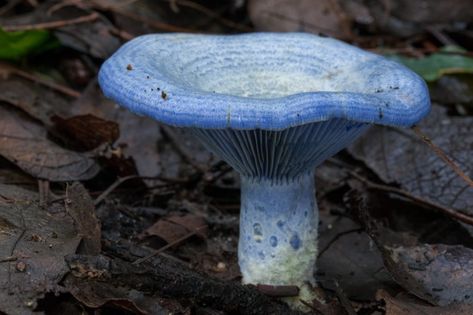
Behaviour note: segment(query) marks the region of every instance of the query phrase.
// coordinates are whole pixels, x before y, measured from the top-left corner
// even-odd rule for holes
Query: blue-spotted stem
[[[312,297],[309,285],[315,286],[314,270],[316,265],[317,249],[318,211],[315,198],[314,175],[310,172],[287,182],[275,184],[270,180],[257,181],[243,177],[241,181],[241,201],[239,255],[239,263],[243,278],[243,283],[279,285],[297,285],[300,290],[300,298],[310,303]]]
[[[300,289],[300,295],[293,300],[303,299],[310,302],[312,297],[309,285],[315,285],[314,271],[316,266],[318,213],[315,195],[314,172],[315,167],[350,143],[368,128],[368,124],[355,122],[343,119],[332,119],[325,121],[298,126],[280,131],[216,129],[190,129],[193,133],[212,151],[225,160],[241,174],[241,199],[239,261],[244,283],[275,285],[297,285]]]

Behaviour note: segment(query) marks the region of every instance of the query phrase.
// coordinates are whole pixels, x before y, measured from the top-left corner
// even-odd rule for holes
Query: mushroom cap
[[[303,33],[251,33],[239,35],[156,34],[137,37],[123,46],[102,65],[99,75],[99,83],[106,96],[136,113],[146,115],[167,124],[183,127],[280,130],[304,124],[338,118],[367,123],[397,126],[411,126],[424,117],[430,110],[430,101],[426,84],[419,76],[400,64],[334,39]]]

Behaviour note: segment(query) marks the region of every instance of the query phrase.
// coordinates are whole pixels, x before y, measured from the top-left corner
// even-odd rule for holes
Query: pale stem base
[[[239,261],[244,283],[275,285],[294,285],[300,287],[300,296],[294,300],[302,299],[310,301],[313,297],[309,285],[315,286],[314,272],[317,254],[318,211],[315,196],[314,175],[310,173],[302,176],[293,181],[276,184],[271,181],[257,181],[242,177],[241,213],[240,222]]]

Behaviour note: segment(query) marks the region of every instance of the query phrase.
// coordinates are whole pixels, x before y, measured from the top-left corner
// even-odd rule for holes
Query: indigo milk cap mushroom
[[[300,33],[253,33],[252,34],[221,36],[214,35],[162,34],[141,36],[127,43],[105,62],[99,73],[99,82],[106,96],[137,113],[147,115],[163,123],[187,129],[198,137],[207,147],[237,170],[241,176],[241,203],[239,261],[244,283],[271,285],[294,285],[300,288],[299,297],[286,300],[299,308],[298,299],[310,300],[313,296],[309,286],[315,285],[314,271],[317,252],[318,211],[315,196],[314,168],[352,142],[372,124],[396,126],[412,126],[430,111],[430,101],[425,82],[418,76],[400,64],[333,39]]]

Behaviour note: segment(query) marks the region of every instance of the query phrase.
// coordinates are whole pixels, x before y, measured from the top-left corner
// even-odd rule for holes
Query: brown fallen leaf
[[[420,300],[406,294],[399,294],[398,296],[394,297],[384,290],[379,290],[376,296],[378,300],[383,300],[386,305],[386,315],[469,315],[473,314],[473,306],[469,305],[454,305],[439,307],[432,306]]]
[[[182,216],[173,214],[161,219],[144,231],[144,235],[149,236],[156,236],[164,240],[169,244],[170,244],[182,238],[190,233],[195,231],[195,234],[201,238],[206,238],[207,232],[206,222],[203,218],[195,215],[189,214]]]
[[[21,113],[12,109],[0,105],[0,155],[9,160],[31,175],[35,177],[52,181],[61,181],[84,180],[90,179],[98,173],[99,168],[95,161],[84,154],[79,153],[64,149],[53,142],[47,139],[47,131],[40,125]]]
[[[146,295],[142,292],[126,287],[115,286],[104,281],[99,281],[91,283],[75,276],[69,275],[64,282],[67,289],[76,299],[88,307],[93,308],[99,308],[107,305],[139,315],[168,315],[170,312],[160,305],[160,298]]]
[[[161,135],[159,123],[150,118],[136,115],[122,107],[117,106],[114,102],[105,98],[99,88],[95,80],[93,80],[86,89],[82,96],[76,100],[68,113],[61,116],[66,119],[76,116],[89,115],[118,124],[120,132],[119,137],[114,144],[117,149],[113,151],[113,156],[108,158],[114,160],[120,169],[121,165],[132,165],[131,169],[136,167],[136,172],[130,172],[130,167],[125,168],[129,171],[119,174],[123,176],[137,174],[144,176],[155,176],[162,173],[162,169],[160,165],[160,157],[158,153],[158,142],[161,138]]]
[[[72,218],[66,214],[63,208],[54,213],[50,213],[39,207],[37,194],[15,186],[0,184],[0,314],[19,315],[30,314],[37,304],[37,300],[41,298],[48,292],[59,292],[63,289],[58,285],[68,270],[63,256],[74,253],[80,241],[80,237],[74,227]]]
[[[118,139],[120,133],[118,124],[112,121],[108,121],[90,114],[86,114],[64,119],[58,116],[53,116],[51,120],[55,123],[55,127],[58,133],[65,136],[67,140],[74,142],[74,146],[84,150],[91,150],[96,148],[105,143],[112,144]]]
[[[249,15],[251,20],[257,29],[261,31],[303,31],[332,36],[340,38],[350,38],[351,21],[337,0],[324,1],[304,0],[295,1],[287,0],[251,0],[248,5]]]
[[[438,157],[435,152],[410,130],[403,130],[387,127],[375,127],[353,145],[349,147],[349,152],[362,161],[386,183],[396,183],[412,194],[429,200],[447,207],[473,214],[473,189]],[[448,154],[467,175],[473,178],[473,157],[471,153],[473,146],[473,117],[451,117],[447,115],[447,109],[438,105],[434,105],[429,116],[419,124],[420,129],[439,147]]]
[[[61,116],[68,110],[70,101],[61,94],[54,91],[48,88],[41,86],[30,80],[13,75],[13,72],[7,68],[11,66],[4,63],[0,63],[0,71],[7,71],[12,74],[0,81],[0,89],[3,93],[0,93],[0,101],[5,102],[20,109],[36,120],[40,121],[45,127],[50,127],[51,123],[50,116],[55,115]]]
[[[360,183],[353,181],[352,185],[353,190],[346,194],[347,205],[359,217],[368,233],[374,241],[383,256],[384,265],[396,282],[409,292],[435,305],[443,306],[455,303],[473,304],[473,239],[462,225],[442,213],[438,213],[408,201],[392,198],[377,191],[371,191],[359,187]]]
[[[410,246],[406,247],[402,246],[384,246],[384,257],[386,265],[397,282],[421,298],[434,304],[444,306],[453,303],[457,303],[461,302],[469,304],[473,303],[473,249],[458,245],[458,246],[438,244],[434,245],[426,244],[422,244],[417,246]],[[471,306],[471,311],[473,314],[473,306]]]

